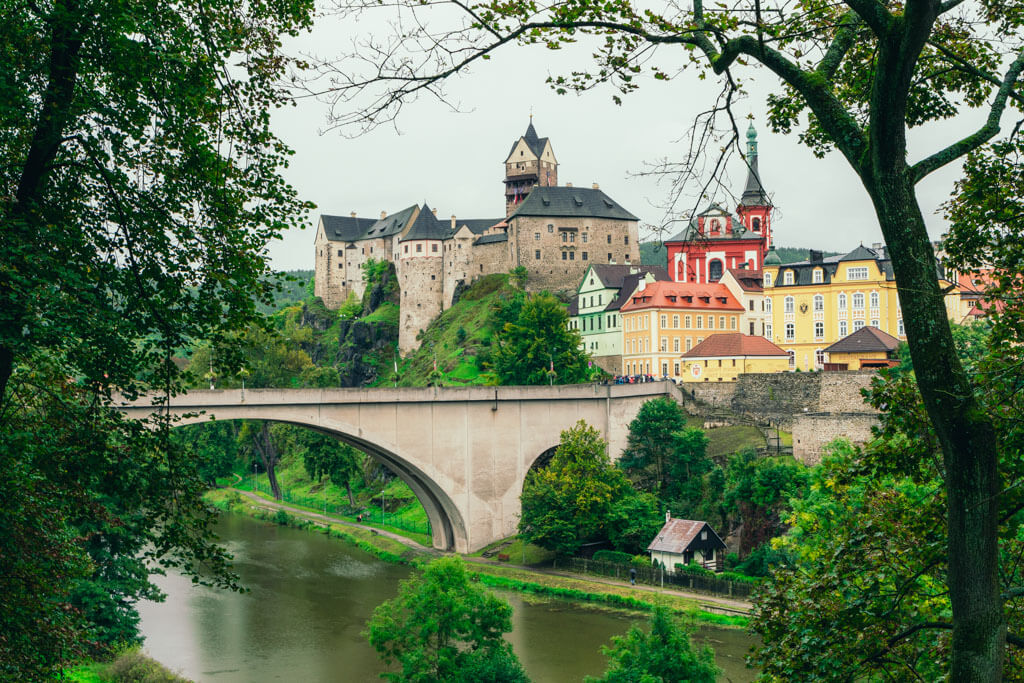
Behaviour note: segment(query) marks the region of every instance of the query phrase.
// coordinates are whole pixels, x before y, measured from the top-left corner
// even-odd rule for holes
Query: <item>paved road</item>
[[[695,600],[705,604],[749,613],[752,607],[750,603],[738,600],[641,584],[631,586],[626,582],[604,577],[598,577],[567,572],[551,569],[505,563],[478,557],[462,556],[465,561],[476,564],[512,567],[529,572],[569,578],[580,581],[619,587],[628,587],[632,589],[651,593],[671,595]],[[322,523],[363,529],[394,540],[421,553],[433,556],[441,556],[441,552],[423,545],[402,535],[362,524],[294,507],[280,502],[268,500],[248,491],[232,489],[259,507],[274,510],[284,510],[296,516]]]

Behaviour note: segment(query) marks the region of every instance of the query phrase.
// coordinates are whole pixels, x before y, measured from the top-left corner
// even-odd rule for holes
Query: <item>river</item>
[[[235,515],[223,515],[217,531],[235,557],[235,568],[251,592],[240,594],[194,586],[190,580],[174,572],[155,580],[168,597],[164,603],[141,603],[140,612],[146,652],[197,683],[253,683],[279,681],[309,683],[376,680],[383,667],[361,633],[374,607],[397,594],[398,582],[409,575],[410,568],[385,563],[343,542],[314,533],[276,526]],[[508,637],[528,674],[535,682],[580,681],[584,675],[601,675],[607,663],[599,648],[642,617],[560,601],[536,600],[511,592],[501,594],[513,605],[513,630]],[[697,638],[715,647],[717,664],[725,671],[721,680],[751,681],[754,673],[744,668],[743,659],[752,637],[738,630],[702,628]]]

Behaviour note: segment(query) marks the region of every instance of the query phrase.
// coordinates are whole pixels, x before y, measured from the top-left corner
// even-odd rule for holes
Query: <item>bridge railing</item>
[[[323,511],[329,515],[352,517],[362,513],[366,522],[374,524],[379,524],[419,534],[431,535],[432,531],[429,523],[408,513],[392,513],[373,510],[355,509],[348,505],[335,505],[324,501],[323,497],[310,494],[304,494],[289,490],[282,489],[282,502],[295,504],[316,511]],[[272,495],[269,484],[263,481],[256,481],[255,490],[261,493]]]

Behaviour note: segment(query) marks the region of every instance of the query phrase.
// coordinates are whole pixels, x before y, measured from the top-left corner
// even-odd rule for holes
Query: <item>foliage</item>
[[[377,607],[368,624],[365,634],[386,664],[400,666],[400,672],[389,672],[381,675],[393,681],[494,681],[527,681],[526,677],[516,657],[502,635],[511,630],[511,607],[484,588],[474,584],[461,559],[457,556],[441,557],[427,565],[421,574],[402,582],[398,596]]]
[[[522,293],[512,297],[494,313],[495,327],[498,331],[493,344],[491,363],[501,383],[508,385],[535,385],[546,384],[552,380],[559,384],[586,382],[591,375],[587,355],[579,348],[581,343],[578,331],[568,329],[568,312],[558,299],[547,292],[528,296]],[[549,368],[555,372],[553,379],[548,376]]]
[[[634,557],[628,553],[611,550],[602,549],[595,552],[593,556],[594,560],[610,562],[618,564],[630,564]]]
[[[743,531],[740,541],[740,556],[744,557],[754,549],[781,533],[786,528],[782,516],[791,499],[803,497],[807,484],[807,469],[791,458],[759,458],[753,451],[747,450],[730,457],[726,471],[726,486],[723,499],[726,507],[737,512],[743,521]]]
[[[173,673],[161,664],[136,649],[120,655],[107,667],[105,673],[113,683],[189,683],[188,680]]]
[[[613,637],[611,646],[603,647],[602,652],[609,658],[609,667],[601,678],[587,677],[588,683],[670,683],[681,681],[692,683],[714,683],[720,671],[714,662],[714,654],[709,647],[695,648],[690,639],[691,629],[686,628],[671,613],[667,607],[659,605],[652,611],[649,632],[635,625],[630,628],[626,635]]]
[[[354,319],[360,316],[363,308],[361,300],[356,296],[354,292],[350,292],[345,302],[338,308],[338,316],[343,319]]]
[[[580,421],[574,427],[562,432],[560,444],[548,466],[528,473],[521,498],[522,512],[518,530],[525,540],[565,557],[575,554],[584,543],[605,541],[613,543],[618,550],[635,550],[638,544],[645,546],[661,526],[657,503],[650,495],[637,493],[622,473],[611,464],[606,451],[607,446],[595,429]]]
[[[520,265],[509,271],[509,283],[516,288],[520,290],[524,290],[528,279],[528,271],[525,267]]]

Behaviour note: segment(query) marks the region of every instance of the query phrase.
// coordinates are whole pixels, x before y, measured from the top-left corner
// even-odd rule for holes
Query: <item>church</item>
[[[474,280],[486,274],[506,273],[520,265],[528,270],[527,290],[574,291],[587,268],[594,263],[639,263],[638,218],[594,185],[587,187],[558,184],[558,164],[550,139],[539,137],[531,119],[527,129],[513,144],[504,162],[504,218],[439,218],[427,204],[408,206],[395,212],[382,211],[378,217],[320,215],[315,236],[315,293],[329,309],[337,309],[353,294],[360,298],[365,288],[362,271],[369,259],[394,262],[401,293],[399,335],[399,349],[404,354],[416,348],[418,334],[456,301],[459,293]]]

